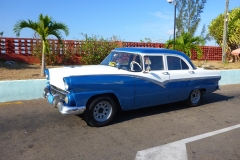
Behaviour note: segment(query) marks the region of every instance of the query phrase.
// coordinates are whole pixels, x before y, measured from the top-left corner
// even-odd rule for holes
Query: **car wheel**
[[[107,125],[112,121],[116,114],[117,109],[115,101],[109,96],[99,96],[90,101],[90,103],[88,103],[88,105],[85,112],[84,111],[84,116],[86,121],[90,126],[101,127]]]
[[[202,91],[198,89],[196,89],[192,91],[191,92],[187,100],[187,103],[188,105],[193,107],[199,105],[201,103],[202,97]]]

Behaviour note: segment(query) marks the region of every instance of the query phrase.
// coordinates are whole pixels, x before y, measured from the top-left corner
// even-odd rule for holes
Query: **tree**
[[[240,8],[238,7],[236,8],[231,10],[228,15],[228,27],[226,40],[227,44],[227,48],[233,50],[239,47],[240,47]],[[223,38],[224,20],[224,14],[220,14],[217,18],[213,19],[208,27],[209,31],[210,34],[217,43],[218,44],[221,46],[223,45]]]
[[[204,40],[204,42],[208,41],[212,39],[209,33],[207,32],[206,31],[206,27],[204,23],[201,33],[200,37],[201,36]]]
[[[199,59],[202,55],[202,51],[199,45],[203,45],[204,43],[204,39],[200,36],[193,37],[190,33],[182,32],[181,35],[176,38],[175,45],[175,49],[181,51],[191,58],[192,54],[191,51],[194,50],[197,52],[197,56]],[[173,46],[174,41],[171,39],[167,41],[165,45],[166,45],[166,48],[172,48]]]
[[[143,43],[152,43],[152,42],[151,38],[145,38],[143,41],[141,38],[140,42]]]
[[[192,35],[194,35],[197,28],[201,19],[200,15],[203,11],[206,0],[176,0],[177,4],[178,14],[176,18],[176,20],[177,36],[178,36],[183,32],[188,32]]]
[[[3,32],[0,32],[0,36],[3,36]]]
[[[48,15],[44,16],[41,14],[40,14],[37,22],[36,22],[29,20],[28,21],[22,20],[18,21],[14,26],[13,30],[17,37],[21,36],[20,35],[20,31],[24,28],[29,28],[35,31],[40,37],[42,44],[42,59],[41,76],[44,76],[45,62],[45,54],[49,52],[49,44],[47,38],[48,36],[52,35],[56,37],[61,42],[62,39],[60,30],[64,31],[64,32],[66,36],[69,34],[69,30],[67,26],[63,23],[59,23],[55,21],[50,17]]]

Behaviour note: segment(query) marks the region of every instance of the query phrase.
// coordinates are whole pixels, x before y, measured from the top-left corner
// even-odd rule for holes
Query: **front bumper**
[[[73,115],[81,114],[85,111],[86,107],[84,106],[73,107],[63,106],[65,105],[61,102],[60,101],[57,105],[58,108],[60,113],[65,114],[75,114]]]
[[[72,107],[64,105],[64,100],[60,99],[59,95],[57,94],[53,95],[50,93],[48,88],[46,88],[48,87],[44,88],[43,97],[48,99],[48,102],[51,104],[53,104],[53,106],[58,108],[60,113],[65,114],[63,115],[68,115],[72,114],[74,115],[81,114],[86,110],[86,106],[74,106]]]

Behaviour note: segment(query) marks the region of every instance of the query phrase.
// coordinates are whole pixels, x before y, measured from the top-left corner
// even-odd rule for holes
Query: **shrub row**
[[[63,65],[78,64],[83,65],[94,64],[98,64],[109,54],[111,50],[117,47],[117,44],[111,39],[105,39],[102,37],[94,36],[90,37],[85,34],[83,34],[84,38],[86,38],[82,41],[78,41],[78,44],[74,43],[77,41],[74,41],[66,43],[60,43],[56,45],[55,43],[49,43],[49,50],[50,52],[45,55],[45,63],[48,65]],[[39,59],[40,61],[42,57],[42,45],[40,39],[33,47],[33,55]]]

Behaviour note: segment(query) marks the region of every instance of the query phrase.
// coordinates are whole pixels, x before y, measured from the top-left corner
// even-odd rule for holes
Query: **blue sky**
[[[19,20],[29,20],[37,21],[39,14],[48,15],[58,22],[64,22],[69,28],[70,34],[66,37],[63,33],[62,35],[64,39],[70,40],[74,39],[79,40],[83,39],[82,33],[90,35],[97,35],[106,38],[111,38],[113,35],[118,37],[120,40],[132,42],[138,42],[142,39],[149,38],[154,42],[164,42],[170,38],[173,28],[174,6],[169,4],[166,0],[40,0],[1,0],[0,4],[0,15],[1,19],[0,24],[0,31],[4,32],[4,37],[16,37],[13,31],[14,24]],[[201,22],[196,34],[200,34],[203,24],[208,26],[210,22],[220,14],[225,12],[225,8],[226,0],[208,0],[201,16]],[[20,37],[25,38],[33,38],[33,31],[29,29],[23,29],[20,34]],[[229,0],[229,10],[240,6],[240,0]],[[206,45],[215,45],[214,41],[206,43]]]

